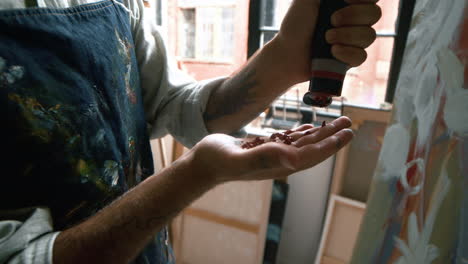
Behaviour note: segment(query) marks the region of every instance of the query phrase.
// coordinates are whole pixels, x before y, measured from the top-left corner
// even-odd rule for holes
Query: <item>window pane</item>
[[[270,27],[279,28],[280,24],[292,1],[293,0],[262,0],[261,20],[260,25],[263,27]]]
[[[279,28],[282,20],[293,0],[262,0],[261,20],[260,25],[263,27],[270,27]],[[399,0],[380,0],[376,3],[382,8],[382,18],[373,26],[379,32],[395,32],[395,26],[398,13]]]
[[[272,27],[276,25],[275,22],[276,0],[263,0],[263,4],[261,22],[261,26],[265,26]]]
[[[272,32],[268,31],[266,32],[262,32],[261,39],[261,43],[262,47],[264,45],[272,39],[276,34],[276,32]]]
[[[186,58],[195,58],[195,8],[189,9],[181,9],[182,17],[180,35],[180,46],[181,55]]]
[[[220,43],[221,48],[220,57],[224,59],[231,59],[234,55],[234,12],[234,8],[230,7],[223,7],[222,10],[222,18],[221,25],[222,23],[221,36],[221,45]]]
[[[155,6],[156,16],[156,24],[160,26],[162,25],[162,3],[161,1],[163,0],[157,0],[155,1],[156,7]]]
[[[233,59],[234,55],[234,47],[235,43],[234,38],[234,24],[235,8],[232,6],[222,6],[203,6],[192,8],[182,8],[182,22],[180,28],[180,51],[180,55],[185,58],[189,58],[216,61],[229,61]]]
[[[358,67],[350,69],[347,74],[345,80],[342,93],[348,103],[359,104],[373,106],[379,106],[384,101],[391,61],[394,39],[390,38],[380,37],[367,49],[368,57],[364,64]]]
[[[380,0],[376,3],[381,7],[382,11],[382,16],[378,23],[377,23],[373,26],[376,31],[379,32],[389,32],[394,33],[395,31],[398,12],[399,0]]]
[[[209,58],[213,57],[214,53],[215,37],[215,24],[216,14],[217,8],[209,7],[205,7],[201,8],[197,8],[197,20],[196,18],[197,24],[196,34],[197,42],[197,49],[196,58]]]

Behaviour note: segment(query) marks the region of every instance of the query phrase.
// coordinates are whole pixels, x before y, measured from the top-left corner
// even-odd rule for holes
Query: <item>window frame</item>
[[[199,29],[198,19],[199,13],[199,9],[208,7],[223,8],[230,8],[234,10],[233,16],[235,21],[235,10],[237,6],[236,1],[223,2],[225,1],[215,1],[205,2],[201,1],[195,2],[190,2],[187,1],[183,2],[178,2],[177,7],[178,16],[180,16],[180,12],[184,9],[195,9],[195,45],[200,42],[198,38],[201,36],[196,34]],[[198,54],[202,53],[197,50],[197,46],[195,46],[195,55],[193,58],[185,57],[181,54],[177,54],[178,60],[182,62],[195,63],[213,64],[220,65],[233,65],[235,60],[235,48],[233,52],[230,57],[223,58],[219,58],[213,57],[212,58],[203,56],[197,57],[197,53]],[[177,29],[177,34],[180,34],[180,29]],[[233,28],[233,34],[235,34],[235,28]]]

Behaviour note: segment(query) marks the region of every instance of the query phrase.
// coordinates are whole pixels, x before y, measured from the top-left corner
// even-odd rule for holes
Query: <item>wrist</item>
[[[213,188],[220,183],[219,179],[217,178],[217,174],[213,167],[206,164],[210,161],[204,161],[208,157],[199,154],[201,153],[197,153],[196,146],[184,155],[177,160],[173,165],[181,167],[179,169],[188,172],[182,174],[186,175],[190,175],[188,180],[186,178],[186,183],[192,184],[206,190]]]
[[[309,47],[305,44],[297,41],[293,42],[290,40],[280,32],[264,47],[268,49],[269,56],[273,57],[275,61],[272,65],[276,65],[277,69],[277,74],[273,75],[282,80],[288,83],[284,84],[289,87],[308,80],[309,76]]]
[[[284,87],[289,87],[297,83],[294,68],[288,54],[288,49],[285,42],[278,36],[275,36],[272,40],[265,44],[265,45],[261,50],[260,56],[262,56],[266,62],[264,65],[268,65],[268,67],[264,67],[264,69],[268,69],[266,76],[274,86],[278,86],[283,93]]]

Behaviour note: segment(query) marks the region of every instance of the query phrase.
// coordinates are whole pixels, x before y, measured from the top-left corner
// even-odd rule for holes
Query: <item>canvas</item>
[[[434,263],[468,263],[468,72],[466,66],[468,62],[468,9],[466,0],[417,0],[414,10],[396,93],[391,123],[387,128],[368,200],[366,212],[351,262],[356,264],[369,263],[427,264]]]

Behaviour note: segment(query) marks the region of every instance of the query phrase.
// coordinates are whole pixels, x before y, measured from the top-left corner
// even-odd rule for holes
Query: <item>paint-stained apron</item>
[[[2,120],[2,137],[6,143],[1,149],[6,156],[0,176],[0,210],[42,206],[50,208],[56,230],[63,230],[94,214],[126,191],[153,173],[153,165],[142,102],[140,82],[128,13],[122,6],[110,0],[63,9],[47,8],[32,8],[0,11],[0,101]],[[134,262],[137,263],[173,263],[167,241],[167,234],[164,230],[158,234]]]

